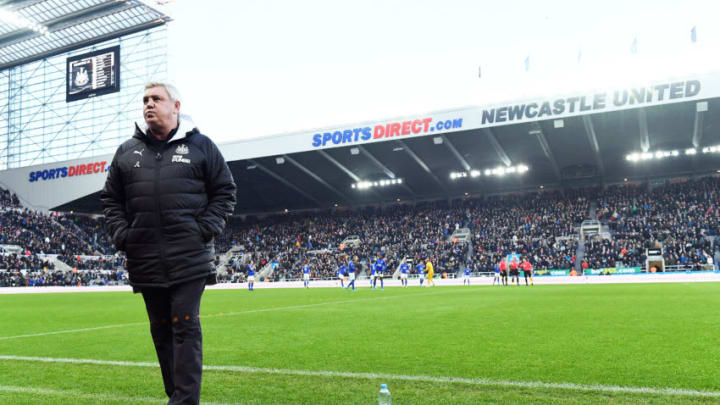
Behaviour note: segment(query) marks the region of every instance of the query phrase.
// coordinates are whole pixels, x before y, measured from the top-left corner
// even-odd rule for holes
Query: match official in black
[[[226,162],[215,144],[198,130],[189,119],[180,115],[180,96],[173,86],[163,83],[151,83],[146,86],[143,98],[145,126],[136,126],[134,136],[119,147],[113,159],[104,188],[101,193],[107,230],[116,248],[126,252],[129,280],[134,292],[142,293],[150,323],[150,330],[160,365],[165,389],[170,405],[199,404],[202,369],[202,335],[199,317],[201,299],[205,286],[216,282],[213,239],[223,231],[228,217],[233,211],[236,199],[236,186]]]

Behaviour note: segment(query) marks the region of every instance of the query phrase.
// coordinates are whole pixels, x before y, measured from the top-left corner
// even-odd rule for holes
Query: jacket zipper
[[[161,265],[165,278],[166,284],[170,284],[171,280],[170,281],[169,271],[165,257],[165,248],[166,246],[164,234],[164,222],[160,206],[160,199],[158,195],[158,186],[160,178],[160,172],[162,164],[163,153],[166,148],[161,148],[159,152],[156,152],[155,159],[155,167],[154,190],[156,214],[159,222],[160,246],[160,255]]]

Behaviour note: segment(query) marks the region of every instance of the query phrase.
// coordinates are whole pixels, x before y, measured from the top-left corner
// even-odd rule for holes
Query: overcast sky
[[[289,132],[294,132],[475,105],[486,105],[544,95],[563,94],[592,89],[610,89],[617,84],[665,79],[719,68],[720,26],[717,22],[720,1],[613,1],[532,1],[310,0],[202,0],[178,0],[172,5],[169,32],[169,75],[183,95],[183,112],[190,114],[201,129],[219,143]],[[690,42],[690,30],[697,25],[697,43]],[[633,39],[637,38],[637,54],[630,53]],[[525,72],[525,58],[530,57],[530,72]]]

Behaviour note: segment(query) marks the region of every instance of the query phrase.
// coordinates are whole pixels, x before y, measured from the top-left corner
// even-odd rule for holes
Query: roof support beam
[[[342,164],[335,159],[326,152],[322,150],[318,150],[317,152],[322,156],[332,163],[342,171],[348,175],[351,179],[357,183],[357,182],[361,181],[361,179],[351,171],[348,169]]]
[[[600,152],[599,145],[594,127],[591,116],[587,115],[583,115],[583,121],[587,136],[591,146],[600,175],[604,177],[605,172],[603,163]]]
[[[703,124],[704,112],[707,108],[707,104],[705,104],[704,109],[700,110],[700,103],[697,104],[695,115],[694,126],[692,139],[692,143],[695,148],[699,148],[700,147],[703,135]]]
[[[134,4],[113,0],[105,2],[64,15],[52,20],[41,22],[50,32],[59,30],[71,25],[73,25],[88,21],[94,18],[106,15],[121,10],[136,7]],[[0,41],[5,47],[34,37],[43,35],[29,29],[22,29],[24,30],[13,31],[0,37]]]
[[[292,189],[309,200],[315,202],[319,207],[323,207],[323,204],[319,200],[312,196],[274,172],[258,162],[258,161],[251,159],[247,161],[254,165],[261,170],[286,186]]]
[[[441,135],[444,142],[448,148],[455,156],[458,160],[464,169],[466,171],[470,171],[471,167],[465,159],[458,151],[455,147],[445,135]]]
[[[404,151],[433,179],[445,192],[447,189],[445,186],[439,179],[430,169],[418,155],[414,153],[404,141],[398,140],[396,142],[403,147]]]
[[[532,130],[529,131],[530,134],[536,136],[544,153],[550,162],[558,180],[562,179],[561,173],[558,164],[543,132],[540,126],[536,123],[535,123]]]
[[[342,198],[347,202],[353,202],[350,198],[329,184],[309,169],[304,166],[298,162],[294,159],[287,155],[283,155],[284,158],[312,178]]]
[[[396,175],[388,168],[370,153],[362,146],[358,146],[359,150],[368,158],[379,168],[389,177],[392,179],[396,179]]]
[[[362,146],[358,146],[358,149],[390,178],[394,180],[397,176],[388,168],[383,164],[368,151]],[[416,193],[411,189],[403,182],[401,185],[404,189],[414,196]]]
[[[363,180],[351,171],[341,163],[334,158],[323,150],[318,150],[317,152],[345,173],[356,183],[357,183]],[[371,188],[369,191],[377,197],[380,198],[382,197],[373,190]]]
[[[490,128],[483,129],[484,134],[488,137],[488,139],[495,150],[499,158],[505,166],[511,166],[512,162],[503,147],[502,147],[494,134]]]
[[[640,146],[642,152],[648,152],[650,146],[649,143],[649,137],[647,125],[647,121],[646,112],[644,108],[638,109],[638,114],[640,134]]]

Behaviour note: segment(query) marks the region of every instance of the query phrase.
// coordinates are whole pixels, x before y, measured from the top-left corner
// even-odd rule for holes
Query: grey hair
[[[180,100],[180,94],[176,87],[171,84],[167,83],[157,82],[150,82],[145,85],[146,90],[157,87],[163,87],[169,95],[171,101],[176,101]]]

